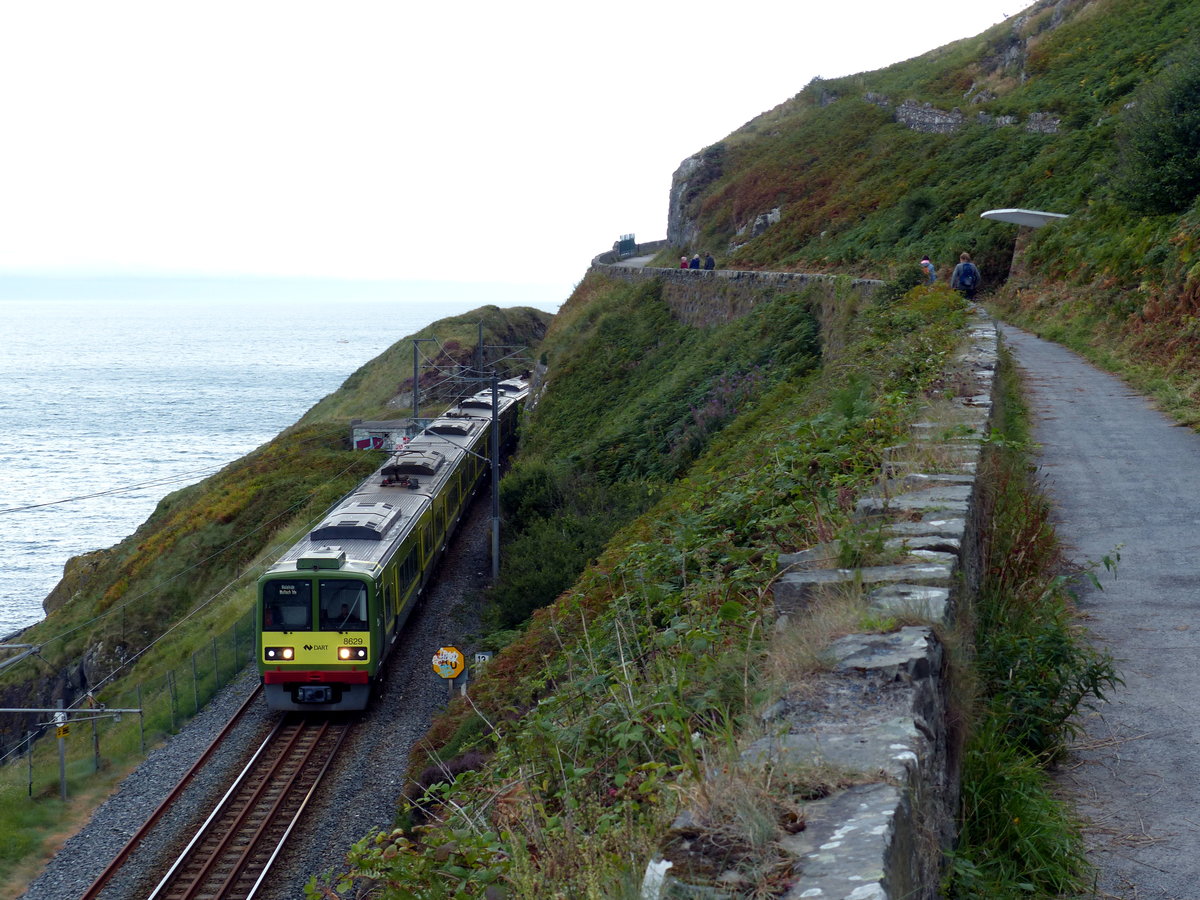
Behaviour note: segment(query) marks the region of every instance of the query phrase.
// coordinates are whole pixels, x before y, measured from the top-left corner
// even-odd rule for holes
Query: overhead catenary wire
[[[48,501],[4,508],[0,508],[0,515],[26,511],[102,497],[134,492],[139,490],[192,480],[214,474],[237,461],[235,460],[213,464],[203,468],[161,477],[140,482],[135,482],[96,492]],[[298,443],[303,446],[321,442],[323,438],[310,438]]]
[[[227,464],[222,463],[198,470],[120,486],[106,490],[48,501],[4,508],[0,508],[0,514],[8,514],[103,497],[133,492],[151,487],[156,487],[191,480],[197,477],[215,473]]]

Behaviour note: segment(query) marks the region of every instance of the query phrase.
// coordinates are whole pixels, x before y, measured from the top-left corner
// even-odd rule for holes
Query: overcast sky
[[[54,2],[0,0],[0,272],[164,273],[541,282],[571,287],[592,257],[628,231],[645,241],[664,237],[670,177],[681,160],[800,91],[815,75],[828,78],[882,67],[978,32],[1022,10],[1014,0],[768,0],[596,3],[563,0],[500,2],[261,2],[257,0]]]

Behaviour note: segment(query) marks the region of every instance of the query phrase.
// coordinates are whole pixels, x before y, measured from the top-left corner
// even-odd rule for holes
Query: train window
[[[347,579],[321,579],[319,583],[319,595],[320,625],[322,630],[351,631],[366,630],[368,626],[367,603],[367,589],[365,583]]]
[[[312,607],[311,598],[311,580],[279,580],[266,582],[263,587],[263,631],[304,631],[311,630]]]
[[[415,550],[409,552],[400,567],[399,576],[402,594],[406,593],[408,586],[416,579],[418,567]]]

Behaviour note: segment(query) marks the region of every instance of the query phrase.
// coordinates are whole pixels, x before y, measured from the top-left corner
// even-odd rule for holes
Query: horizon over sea
[[[0,315],[5,322],[0,355],[0,541],[8,555],[0,574],[0,637],[43,619],[42,602],[58,582],[69,557],[112,546],[133,532],[167,493],[196,482],[271,439],[344,382],[351,373],[401,339],[438,320],[486,305],[527,305],[554,312],[565,297],[551,297],[549,286],[425,283],[389,294],[377,283],[367,292],[329,283],[307,292],[291,281],[278,283],[274,291],[262,280],[227,280],[175,292],[139,279],[122,298],[116,279],[107,279],[99,296],[86,297],[86,279],[73,286],[74,296],[26,290],[23,300],[0,287]]]

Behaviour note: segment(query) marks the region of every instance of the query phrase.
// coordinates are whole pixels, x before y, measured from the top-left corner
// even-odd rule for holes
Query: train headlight
[[[294,648],[290,647],[266,647],[264,650],[265,659],[269,661],[289,661],[294,659]]]
[[[338,658],[343,661],[356,660],[361,661],[367,659],[367,649],[364,647],[355,647],[343,646],[338,648]]]

